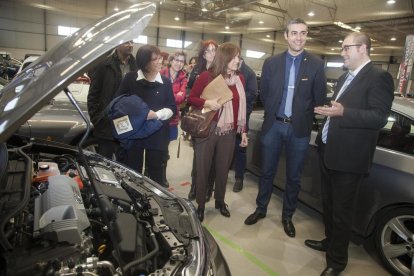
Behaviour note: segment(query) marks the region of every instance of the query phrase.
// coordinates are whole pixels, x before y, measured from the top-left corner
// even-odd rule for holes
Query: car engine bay
[[[31,141],[22,143],[18,138],[11,145],[0,144],[0,246],[1,251],[0,264],[0,273],[6,275],[180,275],[184,267],[191,262],[193,246],[199,243],[199,233],[195,228],[193,220],[178,198],[174,197],[159,189],[147,178],[113,161],[108,160],[91,152],[80,153],[74,148],[59,144],[52,146],[42,141]]]

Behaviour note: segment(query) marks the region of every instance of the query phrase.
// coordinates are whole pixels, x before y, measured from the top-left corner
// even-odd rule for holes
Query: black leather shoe
[[[295,233],[295,228],[291,219],[282,219],[282,223],[284,228],[285,233],[290,237],[295,237],[296,231]]]
[[[252,225],[256,223],[257,223],[257,221],[267,216],[266,215],[266,214],[259,213],[255,211],[254,213],[248,216],[244,222],[247,225]]]
[[[235,184],[234,184],[233,188],[233,192],[240,192],[243,188],[243,179],[239,178],[236,178]]]
[[[342,270],[338,270],[331,267],[327,267],[321,274],[321,276],[336,276],[340,275],[340,274]]]
[[[200,205],[197,209],[197,214],[198,218],[200,221],[201,222],[203,221],[204,217],[204,212],[205,208],[204,207],[200,207]]]
[[[222,203],[216,200],[215,203],[215,208],[219,210],[222,215],[226,217],[230,217],[230,213],[228,209],[228,205],[225,203],[224,202]]]
[[[320,241],[314,240],[305,240],[305,242],[304,242],[306,246],[315,250],[319,251],[326,252],[327,250],[326,242],[324,242],[325,240]]]
[[[196,185],[191,185],[190,191],[188,195],[188,199],[191,201],[195,200],[196,196],[195,188],[194,186]]]

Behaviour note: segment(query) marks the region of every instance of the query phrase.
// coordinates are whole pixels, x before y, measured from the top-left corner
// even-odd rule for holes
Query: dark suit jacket
[[[344,113],[342,117],[332,117],[330,121],[328,134],[324,154],[324,161],[327,168],[340,171],[363,174],[368,173],[371,167],[379,131],[386,123],[392,105],[394,86],[392,77],[389,73],[374,67],[371,62],[364,66],[361,70],[355,77],[337,101],[344,106]],[[347,73],[340,77],[333,99],[335,98],[345,80]],[[320,132],[316,143],[322,143]]]
[[[295,136],[300,137],[304,137],[309,136],[312,128],[314,113],[314,107],[325,104],[326,98],[326,79],[324,71],[324,62],[315,56],[305,51],[296,79],[292,111],[292,125]],[[285,78],[286,56],[286,52],[269,58],[264,62],[262,70],[260,96],[265,109],[265,116],[262,128],[263,135],[269,130],[273,123],[282,99]]]

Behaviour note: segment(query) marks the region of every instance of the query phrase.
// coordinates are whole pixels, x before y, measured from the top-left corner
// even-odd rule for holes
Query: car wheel
[[[89,151],[96,153],[98,152],[98,140],[94,137],[90,137],[86,139],[85,143],[84,143],[82,148]]]
[[[375,245],[380,256],[380,257],[385,265],[392,273],[392,275],[411,275],[414,264],[413,253],[414,255],[414,208],[399,208],[387,212],[380,220],[376,228],[374,239],[375,239]]]

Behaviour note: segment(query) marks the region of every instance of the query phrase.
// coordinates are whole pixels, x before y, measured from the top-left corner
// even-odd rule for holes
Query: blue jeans
[[[298,195],[300,188],[300,180],[306,154],[309,144],[310,136],[297,138],[294,134],[291,124],[278,121],[275,120],[272,126],[265,135],[261,137],[262,149],[262,176],[259,183],[259,192],[256,201],[257,207],[256,212],[266,214],[268,205],[273,191],[273,180],[276,173],[283,146],[285,148],[286,156],[286,181],[285,190],[283,198],[283,202],[282,219],[291,219],[297,207]]]

